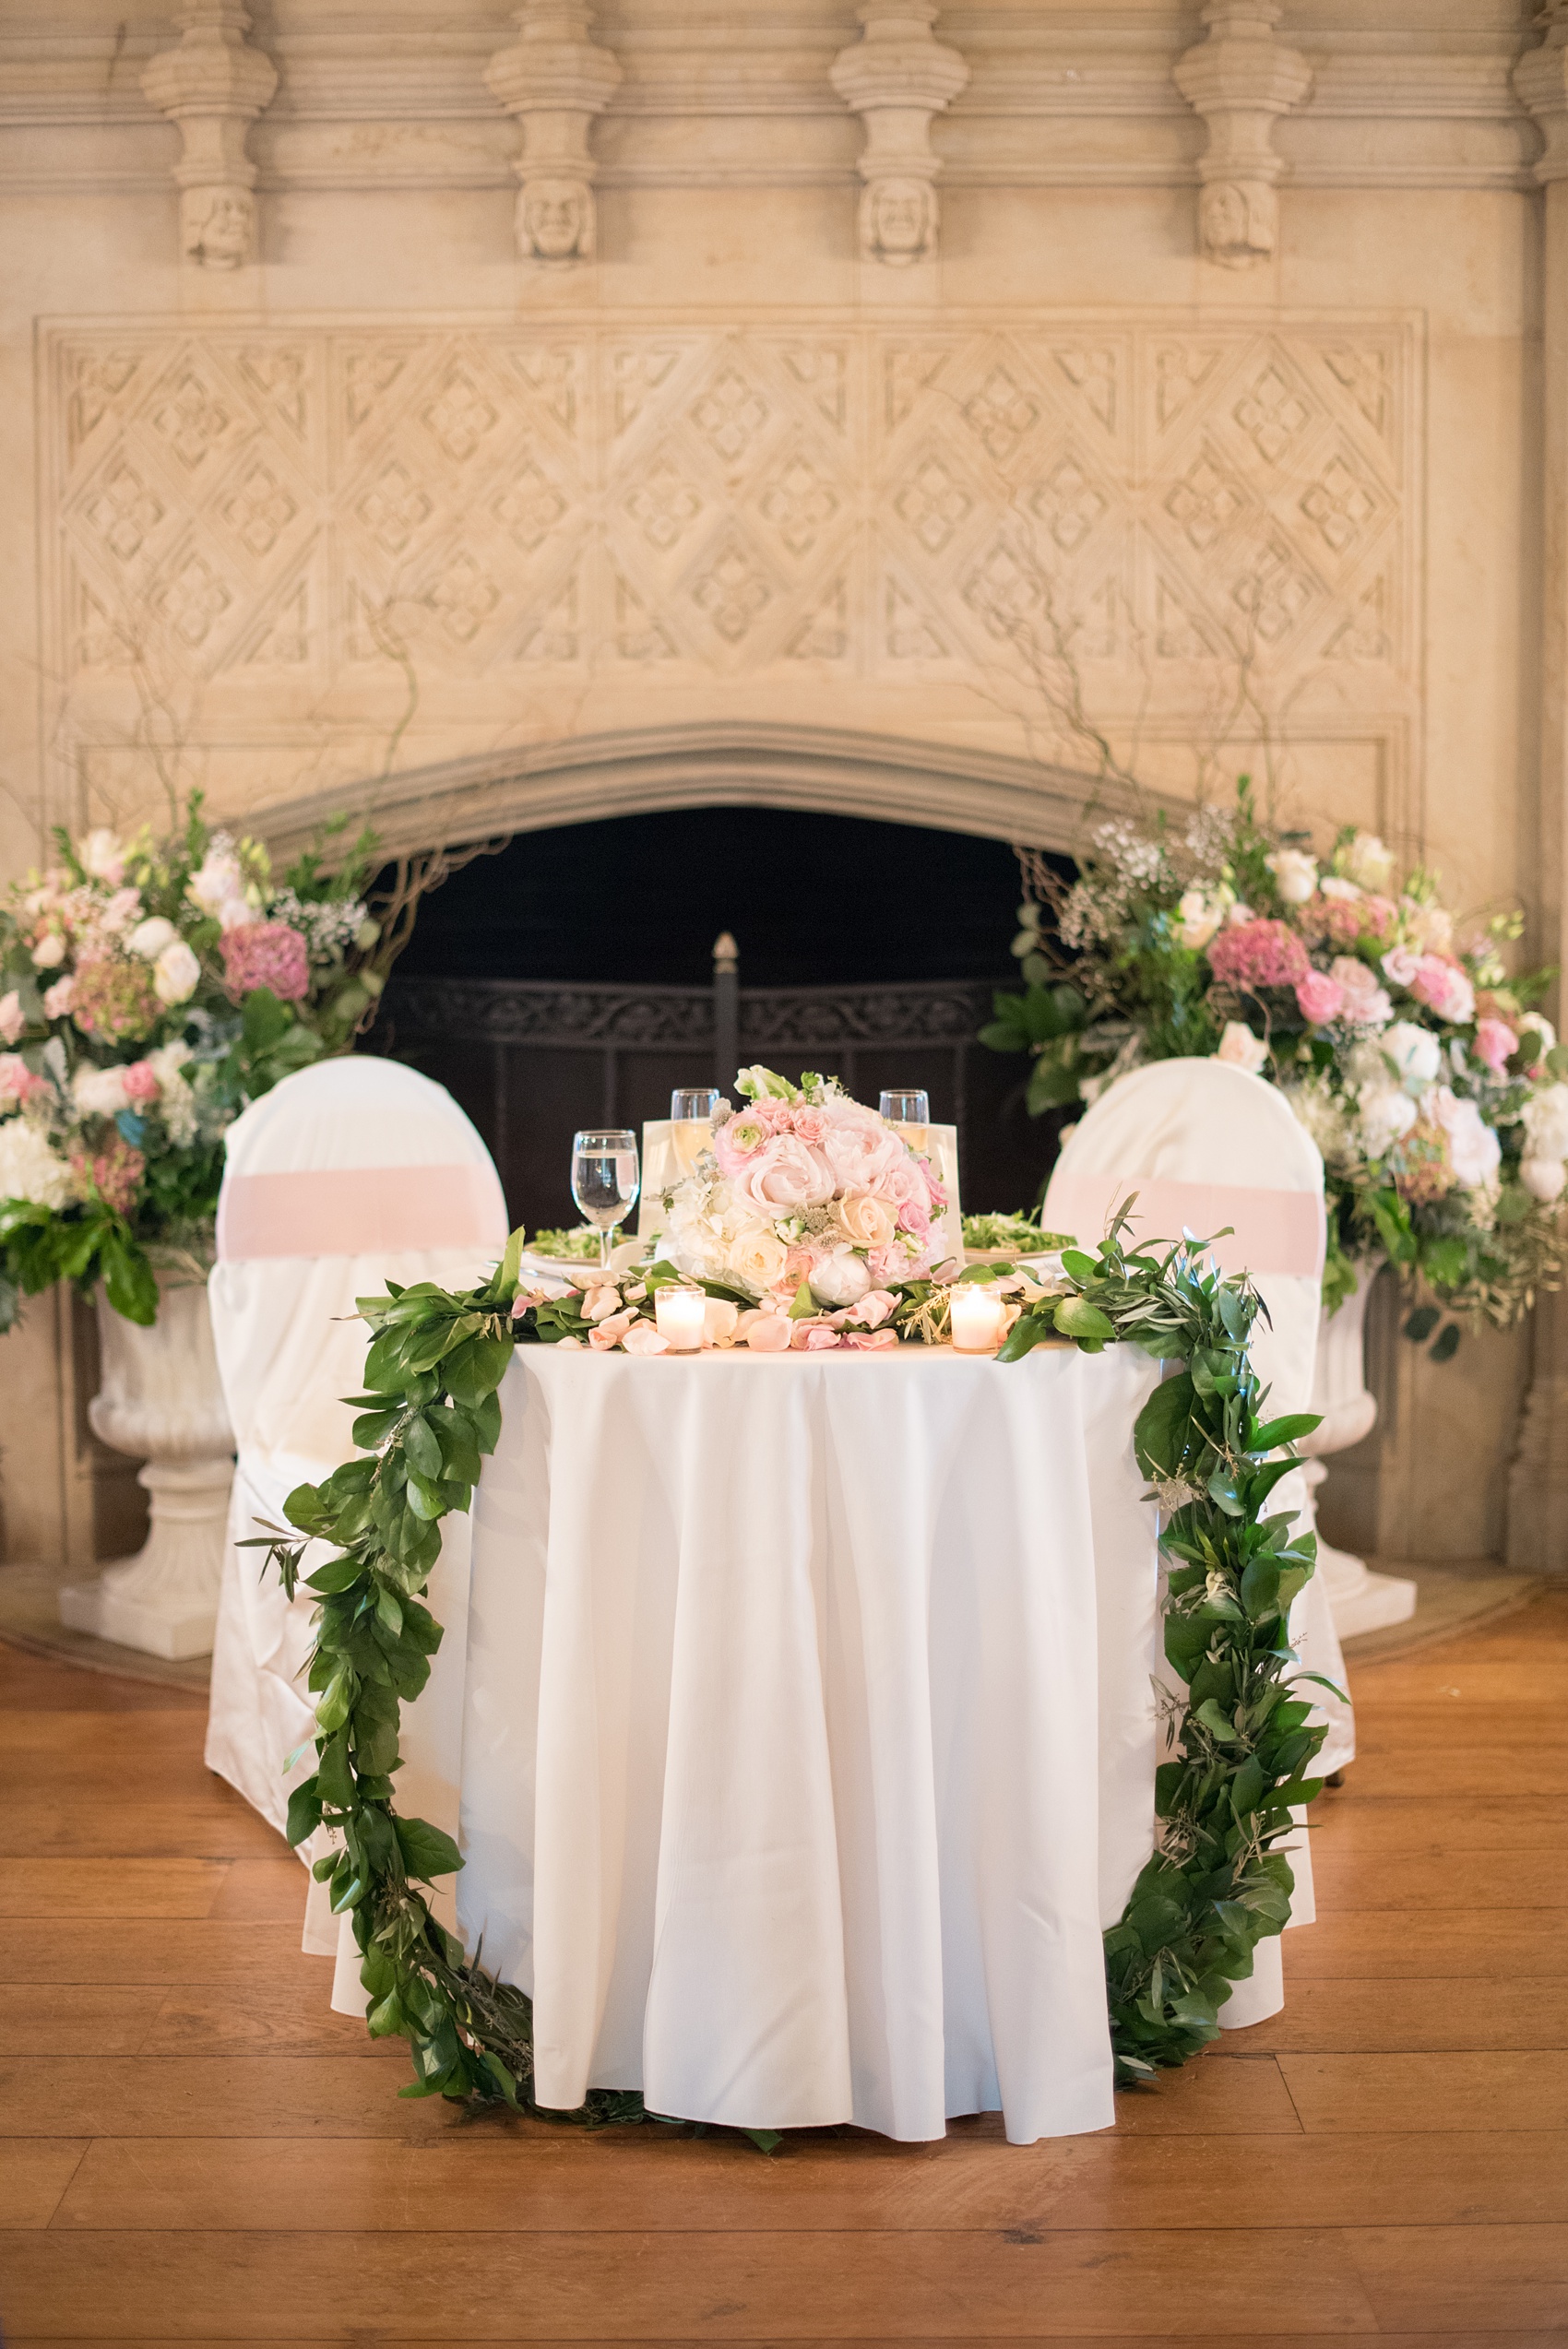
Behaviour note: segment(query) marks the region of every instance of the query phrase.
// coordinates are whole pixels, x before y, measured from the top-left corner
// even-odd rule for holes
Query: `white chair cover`
[[[1253,1351],[1275,1416],[1310,1409],[1320,1319],[1324,1226],[1321,1154],[1278,1092],[1263,1079],[1210,1058],[1164,1061],[1130,1073],[1111,1086],[1066,1139],[1048,1188],[1043,1222],[1092,1246],[1103,1234],[1110,1210],[1132,1191],[1140,1192],[1132,1236],[1146,1240],[1179,1238],[1183,1224],[1203,1238],[1229,1224],[1234,1235],[1216,1242],[1214,1256],[1225,1271],[1252,1270],[1270,1320],[1257,1324]],[[1291,1635],[1304,1667],[1346,1689],[1345,1665],[1322,1581],[1314,1576],[1292,1610]],[[1284,2004],[1280,1946],[1277,1936],[1259,1945],[1252,1981],[1237,1986],[1221,2014],[1229,2028],[1265,2019]],[[1328,1723],[1328,1737],[1314,1766],[1325,1774],[1354,1758],[1351,1709],[1314,1683],[1305,1688]],[[1297,1884],[1290,1923],[1310,1924],[1314,1913],[1310,1855],[1304,1829],[1289,1850]],[[1301,1475],[1296,1471],[1276,1488],[1275,1507],[1301,1510],[1306,1498]]]
[[[482,1277],[505,1248],[508,1221],[502,1189],[482,1139],[444,1088],[400,1063],[367,1055],[329,1061],[291,1075],[242,1114],[229,1132],[209,1299],[217,1356],[238,1453],[214,1651],[206,1762],[281,1830],[291,1787],[312,1768],[313,1704],[303,1686],[315,1602],[303,1593],[291,1604],[258,1550],[236,1547],[268,1523],[281,1524],[286,1496],[302,1482],[317,1482],[352,1455],[351,1412],[339,1398],[362,1390],[366,1335],[354,1299],[384,1290],[386,1279],[467,1287]],[[399,1793],[406,1807],[455,1833],[466,1607],[468,1518],[456,1516],[432,1585],[432,1607],[448,1632],[419,1706],[406,1712]],[[339,1925],[314,1886],[303,1946],[323,1954],[339,1952]],[[285,1757],[307,1749],[286,1774]]]

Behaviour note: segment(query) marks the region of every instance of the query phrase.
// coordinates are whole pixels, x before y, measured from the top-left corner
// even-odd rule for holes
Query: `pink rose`
[[[149,1103],[160,1097],[160,1086],[158,1075],[148,1061],[142,1060],[125,1066],[121,1072],[121,1080],[127,1100],[133,1103]]]
[[[22,1104],[49,1091],[48,1082],[29,1069],[19,1055],[8,1052],[0,1055],[0,1100],[14,1100]]]
[[[643,1356],[654,1356],[668,1350],[669,1342],[653,1324],[645,1320],[637,1320],[625,1333],[623,1342],[624,1350],[629,1354]]]
[[[738,1341],[745,1343],[753,1352],[773,1353],[789,1350],[790,1345],[791,1324],[784,1316],[759,1311],[741,1314],[736,1332]]]
[[[1364,898],[1360,907],[1362,932],[1378,941],[1389,935],[1396,924],[1398,910],[1394,901],[1384,896],[1371,894]]]
[[[814,1149],[820,1148],[828,1129],[829,1122],[823,1109],[807,1105],[798,1105],[793,1108],[791,1126],[797,1136]]]
[[[1381,965],[1383,971],[1392,984],[1409,989],[1420,967],[1420,957],[1409,947],[1398,944],[1382,955]]]
[[[792,1133],[774,1134],[764,1148],[745,1162],[733,1180],[734,1199],[742,1206],[769,1220],[796,1213],[804,1208],[824,1204],[835,1195],[834,1179],[821,1157]]]
[[[1478,1021],[1474,1047],[1476,1056],[1496,1074],[1503,1074],[1508,1059],[1518,1050],[1519,1038],[1515,1030],[1504,1022],[1493,1017],[1486,1017]]]
[[[923,1199],[909,1199],[900,1203],[897,1213],[898,1227],[923,1242],[930,1237],[930,1216],[928,1204]]]
[[[1324,972],[1314,969],[1295,984],[1295,995],[1303,1018],[1312,1026],[1324,1026],[1336,1017],[1344,1005],[1344,991],[1338,982]]]
[[[1472,984],[1459,967],[1437,954],[1421,955],[1410,984],[1411,992],[1443,1019],[1461,1024],[1474,1016],[1475,998]]]
[[[948,1195],[944,1185],[937,1178],[929,1161],[920,1162],[929,1202],[933,1208],[942,1209],[948,1205]]]
[[[1392,1005],[1386,991],[1377,984],[1375,974],[1357,956],[1339,956],[1331,965],[1329,976],[1342,987],[1344,1001],[1341,1016],[1348,1025],[1375,1031],[1388,1025],[1392,1017]]]
[[[884,1198],[869,1192],[848,1192],[834,1203],[834,1216],[839,1227],[853,1246],[861,1248],[883,1247],[891,1242],[895,1235],[896,1220],[893,1205]]]

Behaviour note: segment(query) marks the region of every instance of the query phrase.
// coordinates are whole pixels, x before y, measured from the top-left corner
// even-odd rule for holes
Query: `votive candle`
[[[950,1321],[952,1342],[956,1350],[969,1353],[993,1352],[1000,1345],[1002,1337],[1001,1301],[988,1284],[964,1283],[955,1286],[950,1294]]]
[[[703,1343],[707,1298],[703,1291],[667,1285],[658,1289],[655,1299],[657,1328],[671,1351],[699,1350]]]

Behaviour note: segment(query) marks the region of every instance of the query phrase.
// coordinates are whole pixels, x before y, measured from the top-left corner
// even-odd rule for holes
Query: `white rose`
[[[1550,1204],[1561,1196],[1568,1180],[1568,1169],[1562,1160],[1530,1157],[1521,1160],[1519,1171],[1522,1183],[1540,1203]]]
[[[179,935],[174,924],[164,917],[151,917],[138,923],[128,934],[125,943],[129,952],[153,962]]]
[[[187,895],[208,913],[215,913],[228,900],[244,895],[244,878],[238,860],[231,852],[209,849],[202,866],[192,874],[187,884]]]
[[[835,1180],[823,1159],[794,1133],[777,1134],[731,1180],[732,1192],[742,1211],[770,1219],[825,1204],[834,1196]]]
[[[1386,1028],[1378,1042],[1382,1053],[1392,1062],[1399,1080],[1410,1093],[1418,1092],[1436,1079],[1442,1061],[1441,1040],[1430,1030],[1412,1022],[1399,1021]]]
[[[1179,944],[1191,950],[1201,951],[1216,934],[1224,919],[1225,901],[1218,894],[1194,887],[1184,892],[1176,908],[1176,934]]]
[[[850,1192],[835,1202],[832,1210],[836,1221],[853,1247],[865,1248],[889,1245],[895,1236],[896,1216],[888,1202],[873,1194]]]
[[[857,1303],[872,1287],[872,1278],[864,1259],[849,1250],[830,1256],[819,1263],[810,1277],[811,1293],[817,1302],[831,1310]]]
[[[1320,885],[1321,894],[1324,898],[1342,902],[1352,903],[1359,901],[1365,893],[1359,884],[1343,877],[1329,875],[1323,879]]]
[[[1348,875],[1365,890],[1377,894],[1384,893],[1391,877],[1394,866],[1394,857],[1378,836],[1358,832],[1351,843],[1345,860]]]
[[[113,1118],[128,1106],[122,1067],[101,1068],[85,1063],[77,1072],[72,1081],[72,1095],[81,1115]]]
[[[1415,1104],[1404,1090],[1391,1086],[1384,1091],[1362,1094],[1358,1121],[1363,1153],[1370,1159],[1380,1159],[1415,1124],[1417,1114]]]
[[[734,1237],[727,1252],[722,1276],[748,1293],[759,1297],[766,1295],[784,1275],[787,1252],[769,1224],[754,1220],[743,1225]]]
[[[31,949],[31,959],[36,968],[42,969],[55,968],[64,961],[66,950],[64,939],[58,932],[49,932]]]
[[[1429,1121],[1442,1127],[1447,1135],[1450,1160],[1457,1181],[1467,1189],[1478,1189],[1490,1182],[1496,1174],[1502,1155],[1496,1132],[1485,1123],[1474,1100],[1456,1097],[1448,1086],[1433,1086],[1422,1098],[1421,1109]]]
[[[124,847],[113,832],[106,828],[96,828],[89,833],[78,845],[77,854],[84,872],[117,889],[123,877],[125,855]]]
[[[1268,1046],[1244,1024],[1229,1021],[1225,1026],[1216,1058],[1226,1063],[1241,1068],[1252,1074],[1261,1074],[1268,1060]]]
[[[1265,862],[1275,878],[1280,897],[1288,905],[1303,905],[1312,897],[1317,886],[1318,870],[1315,860],[1304,852],[1290,848],[1283,848],[1266,857]]]
[[[177,939],[156,957],[153,967],[154,991],[164,1004],[173,1006],[186,1001],[193,992],[200,978],[200,965],[194,952],[184,941]]]
[[[1521,1115],[1529,1142],[1528,1157],[1550,1161],[1568,1158],[1568,1084],[1559,1082],[1545,1088],[1527,1100]]]
[[[66,1206],[74,1196],[70,1170],[55,1154],[42,1133],[24,1118],[16,1118],[0,1126],[0,1198],[23,1199],[55,1210]]]

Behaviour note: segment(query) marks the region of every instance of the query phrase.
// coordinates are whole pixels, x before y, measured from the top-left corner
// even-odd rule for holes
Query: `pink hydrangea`
[[[1296,983],[1295,991],[1298,1005],[1304,1019],[1313,1026],[1324,1026],[1334,1020],[1343,1008],[1344,991],[1340,984],[1329,975],[1314,969],[1304,979]]]
[[[1309,977],[1312,967],[1303,943],[1282,920],[1256,919],[1221,931],[1210,943],[1207,955],[1216,979],[1239,990],[1293,987]]]
[[[260,921],[225,931],[221,942],[228,994],[237,1002],[255,991],[265,987],[281,1001],[302,1001],[309,991],[309,967],[306,942],[299,932],[281,921]]]
[[[70,1014],[79,1029],[110,1044],[149,1032],[162,1014],[149,967],[142,961],[104,956],[78,966]]]
[[[73,1153],[69,1162],[81,1185],[94,1192],[113,1210],[123,1216],[129,1214],[142,1182],[146,1163],[143,1154],[121,1140],[115,1140],[106,1151],[89,1157],[84,1153]]]

